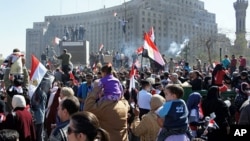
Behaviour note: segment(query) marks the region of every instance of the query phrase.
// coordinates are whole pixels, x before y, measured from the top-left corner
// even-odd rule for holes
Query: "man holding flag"
[[[30,80],[29,91],[29,95],[31,99],[31,108],[30,108],[33,114],[34,118],[35,128],[37,137],[37,141],[42,141],[44,140],[43,131],[44,133],[43,129],[45,117],[45,110],[47,99],[47,94],[49,90],[51,84],[54,79],[52,80],[44,80],[44,78],[48,70],[46,68],[33,54],[31,58],[32,63],[31,65]]]

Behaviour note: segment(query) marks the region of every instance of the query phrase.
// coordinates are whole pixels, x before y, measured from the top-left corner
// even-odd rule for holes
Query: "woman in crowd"
[[[67,132],[68,136],[68,141],[96,141],[94,140],[103,141],[110,141],[108,132],[101,128],[98,120],[96,116],[93,114],[89,112],[85,111],[81,112],[80,112],[73,114],[70,120],[70,123]]]
[[[223,81],[225,76],[227,72],[226,72],[225,68],[223,68],[222,64],[217,64],[213,70],[212,75],[212,85],[221,86],[223,85]]]
[[[188,99],[187,101],[187,105],[189,113],[189,126],[192,131],[192,135],[193,137],[197,137],[197,131],[198,127],[197,126],[201,118],[203,118],[203,116],[201,112],[200,113],[201,109],[200,104],[202,96],[198,92],[194,92],[190,94]]]
[[[219,94],[219,87],[217,86],[213,86],[209,88],[206,98],[202,101],[202,108],[204,116],[204,117],[209,116],[207,117],[214,118],[210,115],[214,113],[215,117],[214,120],[218,127],[207,134],[208,138],[208,141],[218,141],[222,139],[227,140],[226,138],[229,133],[230,128],[229,123],[230,123],[229,118],[230,120],[230,114],[229,109],[228,107],[220,97]]]
[[[141,121],[140,122],[139,115],[139,109],[136,107],[134,110],[135,117],[133,122],[131,126],[132,130],[133,133],[137,136],[139,136],[141,141],[151,141],[156,140],[160,127],[157,122],[157,115],[155,114],[155,110],[156,110],[161,106],[162,106],[165,101],[165,99],[161,96],[157,94],[152,96],[150,103],[151,108],[150,112],[144,115],[143,116]]]
[[[35,129],[35,125],[34,125],[32,116],[30,112],[26,110],[26,102],[24,96],[20,95],[14,95],[12,101],[12,103],[13,111],[7,115],[6,120],[3,124],[3,128],[6,129],[12,129],[18,131],[19,135],[20,135],[19,140],[22,141],[37,141],[36,136]]]
[[[195,70],[194,71],[190,71],[190,82],[189,82],[192,87],[192,91],[201,91],[202,89],[203,83],[203,79],[199,71]]]

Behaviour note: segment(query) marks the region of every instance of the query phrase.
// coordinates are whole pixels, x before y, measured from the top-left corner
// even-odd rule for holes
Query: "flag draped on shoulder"
[[[47,72],[47,70],[43,64],[33,55],[32,54],[31,62],[32,62],[31,66],[30,79],[29,92],[29,96],[32,97],[35,91],[40,84],[40,83],[44,77]]]
[[[136,71],[134,63],[131,68],[130,75],[130,79],[129,88],[129,92],[131,92],[132,88],[135,88],[135,77]]]
[[[151,39],[149,35],[147,34],[149,33],[145,33],[144,36],[144,49],[147,53],[147,56],[154,61],[163,66],[165,65],[165,63],[160,52],[157,47]]]

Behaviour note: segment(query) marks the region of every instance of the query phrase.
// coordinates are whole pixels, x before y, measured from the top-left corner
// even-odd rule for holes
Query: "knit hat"
[[[0,100],[0,113],[5,113],[5,102],[2,100]]]
[[[158,109],[158,108],[162,106],[165,101],[165,99],[160,95],[156,94],[154,95],[153,95],[150,102],[151,110],[154,111]]]
[[[12,101],[12,106],[14,109],[18,107],[24,108],[25,106],[26,108],[26,102],[24,96],[20,95],[14,95]]]

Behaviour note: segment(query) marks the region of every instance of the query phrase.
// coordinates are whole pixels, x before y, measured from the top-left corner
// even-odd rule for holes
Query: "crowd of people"
[[[72,66],[70,62],[71,54],[64,49],[62,56],[55,57],[62,60],[62,66],[53,70],[47,65],[48,73],[54,76],[54,81],[48,82],[46,78],[41,82],[32,96],[28,96],[29,75],[25,74],[30,72],[25,66],[25,60],[21,61],[21,68],[17,69],[14,75],[11,66],[17,59],[12,62],[13,57],[9,57],[6,61],[7,66],[0,87],[1,92],[0,109],[0,140],[11,141],[17,140],[24,141],[140,141],[182,141],[203,140],[214,141],[223,139],[229,141],[230,126],[234,124],[245,125],[249,125],[250,123],[248,116],[249,112],[250,80],[245,58],[241,56],[237,60],[233,54],[230,60],[227,54],[221,62],[216,64],[208,69],[203,69],[201,65],[201,60],[197,58],[197,65],[191,68],[188,62],[181,63],[178,65],[170,63],[170,65],[159,72],[153,72],[151,68],[139,69],[136,66],[137,72],[133,75],[130,73],[131,69],[124,69],[116,72],[112,63],[101,63],[101,65],[93,70],[86,71]],[[234,93],[234,97],[225,97],[224,92],[229,92]],[[191,87],[192,92],[188,93],[184,87]],[[16,55],[19,50],[15,48],[12,55]],[[130,81],[132,75],[136,81]],[[23,56],[18,54],[17,58]],[[174,62],[174,58],[169,59]],[[130,83],[135,83],[135,85],[130,85]],[[206,91],[206,94],[202,94],[202,92]],[[184,95],[188,95],[186,100]]]

